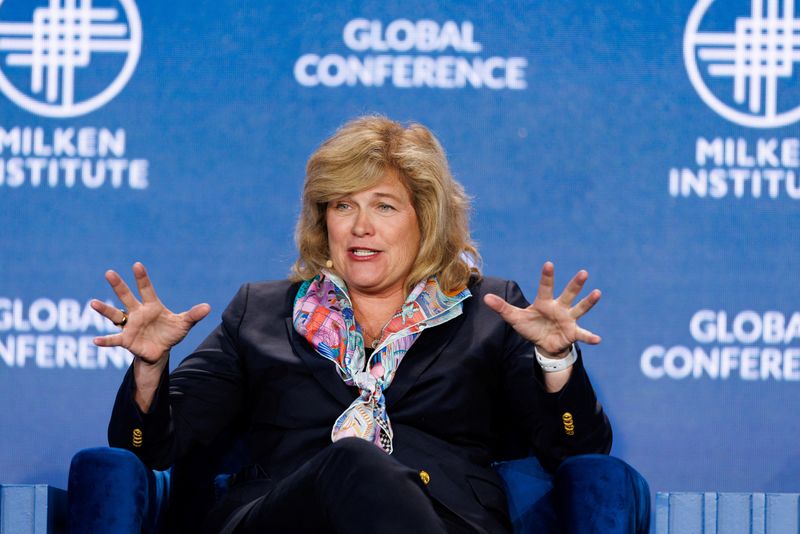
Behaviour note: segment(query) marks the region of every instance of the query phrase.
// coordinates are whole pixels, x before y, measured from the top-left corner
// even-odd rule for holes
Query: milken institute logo
[[[27,3],[20,0],[10,0],[5,4],[0,0],[0,90],[15,103],[30,112],[47,117],[61,118],[80,116],[100,108],[116,96],[123,88],[133,74],[141,52],[142,30],[138,11],[133,0],[120,0],[112,4],[119,4],[124,12],[125,20],[120,20],[120,11],[115,7],[94,7],[91,0],[49,0],[47,6],[36,7],[25,16],[31,21],[8,20],[6,14],[13,3],[18,8]],[[81,91],[82,98],[75,98],[81,79],[99,55],[124,55],[124,62],[109,84],[104,87]],[[20,75],[21,71],[27,71],[24,77]]]
[[[752,0],[748,15],[745,11],[739,16],[720,19],[720,8],[730,7],[730,0],[699,0],[691,11],[684,34],[684,60],[691,82],[705,103],[724,118],[743,126],[757,128],[771,128],[789,125],[800,119],[800,106],[790,107],[799,103],[797,72],[794,68],[795,63],[800,62],[800,19],[795,18],[795,0]],[[732,31],[700,31],[700,24],[711,19],[715,25],[732,26]],[[788,92],[792,98],[779,99],[779,92]],[[718,83],[727,79],[730,85]],[[717,8],[711,17],[711,7]]]

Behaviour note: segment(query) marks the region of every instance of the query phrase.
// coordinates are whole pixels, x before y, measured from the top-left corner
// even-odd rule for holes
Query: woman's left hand
[[[510,304],[497,295],[487,294],[483,301],[496,312],[520,334],[549,355],[556,358],[566,356],[573,342],[578,341],[590,344],[598,344],[602,340],[599,336],[579,326],[576,321],[591,309],[601,297],[601,292],[595,289],[573,306],[573,302],[582,289],[588,277],[588,273],[584,270],[579,271],[568,284],[560,296],[554,299],[554,265],[550,262],[546,262],[543,267],[536,298],[531,305],[523,309]]]

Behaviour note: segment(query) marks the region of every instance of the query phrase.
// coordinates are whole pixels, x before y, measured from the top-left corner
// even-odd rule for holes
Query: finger
[[[93,309],[112,322],[112,323],[117,324],[121,322],[125,314],[116,307],[108,305],[105,303],[94,298],[90,303],[90,304]]]
[[[206,303],[202,303],[194,306],[189,310],[181,314],[192,326],[204,318],[210,313],[211,309],[210,305]]]
[[[580,270],[569,282],[562,293],[558,298],[559,301],[569,307],[582,289],[588,277],[588,272],[584,270]]]
[[[553,300],[554,278],[554,266],[552,262],[548,261],[543,266],[536,298],[542,300]]]
[[[573,318],[578,319],[590,310],[601,298],[602,294],[599,290],[595,289],[588,295],[579,301],[574,307],[570,309],[570,314]]]
[[[507,322],[513,325],[518,319],[518,314],[523,311],[519,308],[510,304],[500,297],[494,294],[488,294],[484,296],[484,303],[490,308],[497,313]]]
[[[595,345],[601,343],[601,337],[588,330],[578,327],[576,331],[576,341],[580,341],[589,344]]]
[[[101,347],[106,347],[123,346],[123,335],[119,333],[115,334],[104,336],[95,337],[93,340],[94,344]]]
[[[133,271],[138,289],[144,303],[154,302],[158,301],[158,298],[144,266],[140,261],[133,264]]]
[[[112,270],[106,272],[105,277],[119,299],[129,312],[130,311],[138,307],[140,303],[139,302],[132,293],[127,285],[117,273]]]

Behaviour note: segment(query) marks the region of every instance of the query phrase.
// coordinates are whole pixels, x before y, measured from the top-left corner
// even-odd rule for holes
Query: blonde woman
[[[553,292],[554,265],[545,263],[535,301],[529,305],[516,283],[480,275],[479,256],[468,230],[469,199],[450,173],[443,149],[427,127],[370,116],[347,123],[317,149],[308,162],[297,234],[299,256],[289,280],[244,284],[222,315],[221,325],[170,375],[167,370],[170,351],[210,309],[205,303],[175,315],[161,304],[141,263],[132,268],[142,301],[135,298],[120,276],[110,270],[106,276],[127,312],[94,301],[94,309],[123,327],[120,333],[95,340],[99,346],[124,346],[136,356],[117,397],[109,430],[110,445],[132,449],[150,468],[165,468],[198,446],[210,443],[234,421],[242,421],[254,466],[241,473],[204,523],[208,531],[274,532],[508,532],[511,528],[502,482],[491,466],[493,461],[534,454],[551,469],[570,455],[609,452],[612,432],[586,375],[576,343],[597,344],[601,339],[576,323],[601,298],[597,289],[577,300],[588,274],[581,270],[557,298]],[[135,447],[130,438],[137,429],[139,438]]]

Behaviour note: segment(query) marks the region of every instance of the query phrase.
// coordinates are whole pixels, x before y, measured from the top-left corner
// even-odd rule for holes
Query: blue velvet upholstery
[[[616,534],[632,533],[645,534],[649,531],[650,513],[650,497],[649,488],[643,477],[631,467],[617,458],[596,454],[572,457],[564,461],[554,475],[548,474],[534,457],[497,464],[496,469],[503,479],[507,495],[510,515],[515,533],[555,534],[563,531],[581,533]]]
[[[124,449],[101,447],[82,450],[74,456],[70,468],[68,487],[68,521],[70,533],[156,533],[163,519],[170,491],[169,473],[148,470],[135,455]]]
[[[563,462],[556,472],[554,490],[557,512],[562,520],[562,527],[569,532],[614,534],[631,533],[644,534],[649,531],[650,511],[650,492],[646,481],[631,467],[619,459],[602,455],[584,455],[570,458]],[[585,504],[592,503],[591,507]]]
[[[510,514],[515,532],[544,534],[561,532],[557,517],[557,511],[565,518],[570,532],[614,534],[619,533],[647,533],[650,515],[649,489],[643,478],[622,460],[602,455],[588,455],[567,459],[554,476],[544,471],[535,458],[499,463],[495,466],[506,487]],[[163,526],[170,493],[170,472],[149,471],[132,453],[121,449],[95,448],[81,451],[73,458],[69,479],[69,531],[74,534],[95,533],[156,533]],[[193,508],[195,517],[202,517],[203,503]],[[218,493],[222,488],[224,479],[217,477]]]

